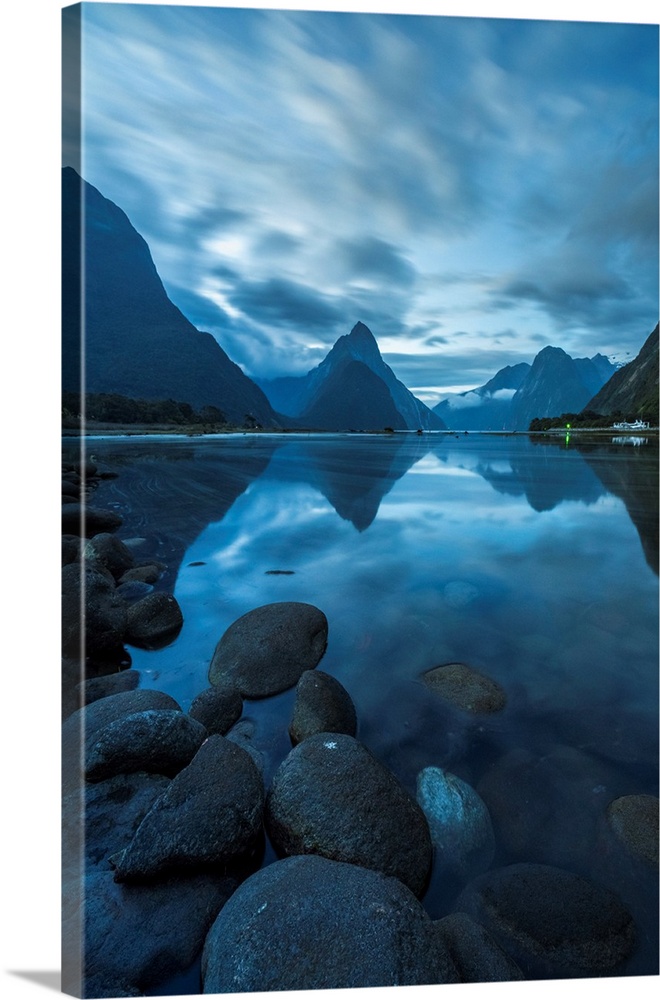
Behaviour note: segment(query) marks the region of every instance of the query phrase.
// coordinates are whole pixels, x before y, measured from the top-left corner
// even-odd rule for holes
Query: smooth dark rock
[[[253,721],[246,719],[241,719],[227,732],[226,739],[232,742],[249,753],[261,775],[265,773],[267,761],[267,754],[255,744],[255,735],[256,729]]]
[[[464,913],[457,912],[433,923],[434,930],[441,938],[457,971],[460,982],[475,983],[517,981],[524,979],[523,973],[513,960],[502,950],[494,939],[483,927]]]
[[[290,738],[295,745],[310,735],[322,732],[336,732],[355,736],[357,729],[357,717],[353,703],[347,691],[335,678],[319,670],[313,670],[304,672],[298,683],[292,721],[289,727]]]
[[[128,604],[134,604],[141,600],[154,590],[153,586],[148,584],[136,581],[132,581],[119,584],[116,589],[117,594]]]
[[[183,624],[183,616],[178,603],[172,594],[157,592],[148,595],[136,603],[128,607],[127,617],[126,642],[139,647],[150,649],[159,648],[176,638]]]
[[[61,488],[62,498],[63,502],[78,502],[80,497],[80,486],[69,479],[62,478]]]
[[[125,603],[116,595],[114,584],[103,575],[92,570],[86,570],[76,562],[64,567],[62,571],[62,647],[65,654],[80,655],[84,638],[84,651],[86,655],[113,653],[121,649],[127,626],[127,609]],[[85,580],[84,591],[84,608],[80,608],[83,598],[82,573]]]
[[[143,565],[134,566],[126,570],[118,581],[122,584],[133,582],[139,582],[147,584],[155,584],[161,576],[165,568],[162,563],[151,563]]]
[[[84,558],[93,566],[98,564],[106,568],[117,581],[134,563],[134,558],[132,552],[122,541],[112,534],[107,532],[98,533],[86,543],[83,552]]]
[[[64,798],[62,805],[63,822],[62,831],[62,852],[66,868],[77,870],[83,858],[86,866],[112,871],[107,858],[128,846],[138,827],[156,800],[167,788],[171,779],[161,775],[136,772],[131,774],[120,774],[95,784],[86,784],[81,790],[77,789]],[[76,853],[83,848],[80,858]]]
[[[318,854],[331,859],[359,865],[397,877],[419,895],[424,889],[432,862],[432,847],[428,824],[420,807],[392,773],[386,769],[368,749],[352,737],[343,734],[323,733],[309,737],[292,750],[275,773],[266,804],[266,822],[271,841],[281,854]]]
[[[296,602],[280,602],[259,607],[242,616],[229,627],[217,644],[209,669],[210,684],[227,683],[234,685],[246,698],[261,698],[281,692],[296,684],[303,672],[315,667],[325,652],[327,643],[328,625],[326,617],[318,608],[308,604]]]
[[[413,894],[400,881],[366,869],[314,856],[301,856],[273,863],[248,879],[222,908],[206,939],[202,959],[203,990],[205,994],[263,991],[337,989],[456,982],[456,974],[445,951],[431,946],[431,921]]]
[[[84,765],[86,780],[91,781],[100,781],[117,775],[140,771],[161,774],[172,777],[190,763],[208,735],[204,726],[179,710],[167,709],[151,709],[125,716],[110,723],[96,732],[93,738],[86,740]]]
[[[224,736],[228,731],[239,719],[243,710],[243,701],[240,694],[235,688],[228,686],[214,686],[203,691],[194,698],[190,706],[189,715],[203,725],[210,734],[216,733]]]
[[[121,516],[112,511],[105,510],[78,503],[63,503],[62,508],[62,529],[63,533],[75,534],[86,537],[91,537],[99,533],[116,531],[123,523]]]
[[[236,888],[238,879],[206,873],[175,877],[147,885],[119,885],[110,872],[91,873],[85,880],[85,909],[84,946],[85,976],[82,995],[89,997],[143,996],[146,990],[152,995],[166,979],[187,970],[201,950],[209,928],[222,906]],[[80,943],[77,939],[77,917],[75,895],[70,903],[65,896],[63,931],[63,952],[80,953]],[[80,995],[72,982],[69,992]]]
[[[422,675],[423,682],[433,691],[460,709],[474,714],[499,712],[506,705],[506,694],[499,684],[463,663],[450,663],[433,668]]]
[[[494,870],[480,876],[467,886],[458,900],[457,909],[466,912],[485,927],[507,954],[513,958],[528,978],[550,978],[611,975],[633,951],[635,944],[635,929],[632,917],[616,895],[598,884],[568,871],[550,866],[522,863]]]
[[[486,805],[473,788],[455,775],[436,767],[427,767],[419,773],[417,783],[417,799],[428,821],[435,852],[435,862],[443,872],[460,879],[467,879],[485,871],[491,863],[495,852],[495,839],[491,819]]]
[[[253,848],[262,829],[264,791],[262,778],[249,754],[221,736],[213,734],[203,745],[189,765],[178,774],[144,819],[127,849],[112,859],[117,881],[156,876],[167,872],[230,863]]]
[[[652,868],[657,869],[659,862],[658,842],[659,830],[659,799],[653,795],[640,794],[622,796],[610,803],[606,812],[607,821],[618,841],[622,843],[631,854]]]
[[[129,669],[98,677],[91,678],[82,682],[78,686],[78,690],[81,701],[85,705],[97,700],[117,693],[135,690],[138,686],[140,677],[139,670]]]
[[[74,787],[83,781],[82,764],[84,752],[84,744],[95,739],[97,732],[114,721],[135,713],[152,709],[181,709],[176,701],[169,695],[163,692],[147,689],[117,693],[100,699],[76,711],[68,717],[62,727],[63,782],[65,789]]]

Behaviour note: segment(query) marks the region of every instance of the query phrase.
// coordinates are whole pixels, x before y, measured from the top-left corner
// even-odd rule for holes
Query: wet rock
[[[273,863],[244,882],[220,912],[207,937],[202,958],[203,989],[205,994],[263,991],[332,989],[426,984],[456,981],[454,970],[444,949],[430,948],[431,921],[413,894],[397,880],[363,868],[314,856],[300,856]]]
[[[172,594],[157,592],[148,595],[136,603],[128,607],[127,618],[126,642],[139,647],[149,649],[159,648],[171,642],[179,633],[183,624],[183,616],[178,603]]]
[[[144,565],[136,566],[126,570],[121,577],[119,583],[126,584],[132,582],[139,582],[152,585],[156,583],[161,576],[166,566],[161,563],[149,563]]]
[[[264,775],[266,769],[267,757],[265,752],[256,745],[255,740],[256,729],[253,721],[246,719],[242,719],[226,733],[226,739],[234,743],[242,749],[249,753],[260,773]]]
[[[121,583],[117,586],[116,593],[128,604],[134,604],[141,600],[149,594],[153,592],[154,588],[148,584],[136,581]]]
[[[550,866],[522,863],[491,871],[480,876],[468,885],[458,900],[457,909],[466,912],[485,927],[507,954],[513,958],[528,978],[548,978],[598,976],[611,974],[632,953],[635,943],[635,929],[632,917],[616,895],[598,884],[571,872]]]
[[[464,880],[485,871],[491,863],[495,852],[495,839],[489,812],[484,802],[472,787],[453,774],[436,767],[427,767],[418,774],[417,787],[417,799],[427,819],[435,852],[435,858],[442,871],[453,878]]]
[[[152,709],[181,709],[176,701],[169,695],[163,692],[145,689],[122,692],[105,697],[77,710],[67,718],[62,727],[62,735],[63,781],[65,790],[83,782],[82,763],[85,742],[94,740],[96,735],[102,728],[123,717],[134,713]]]
[[[659,799],[651,795],[641,794],[622,796],[611,802],[607,808],[606,815],[608,824],[618,841],[622,843],[631,854],[653,868],[657,869],[659,862],[658,846],[659,826]]]
[[[99,533],[116,531],[123,523],[122,518],[114,512],[76,503],[63,503],[62,508],[62,532],[87,537],[91,537]]]
[[[335,678],[319,670],[313,670],[304,672],[298,683],[292,721],[289,727],[290,740],[295,744],[312,735],[323,732],[335,732],[355,736],[357,729],[357,717],[353,703],[347,691]]]
[[[213,734],[202,746],[190,764],[178,774],[144,819],[127,849],[112,859],[117,881],[156,876],[172,870],[180,871],[201,866],[215,866],[230,862],[245,854],[254,846],[262,828],[264,791],[262,778],[249,754],[221,736]]]
[[[63,799],[62,850],[66,868],[77,870],[82,859],[77,853],[82,850],[85,866],[112,871],[108,858],[128,846],[138,827],[155,802],[166,789],[172,780],[162,775],[138,772],[130,774],[120,774],[96,784],[86,784]],[[84,836],[82,828],[84,821]]]
[[[191,717],[201,723],[210,734],[216,733],[224,736],[241,716],[243,709],[243,701],[239,692],[234,687],[221,685],[206,689],[194,698],[190,706],[189,713]]]
[[[87,655],[116,653],[121,649],[127,626],[127,611],[125,603],[116,595],[114,584],[103,575],[92,570],[86,570],[76,562],[64,567],[62,571],[62,647],[64,653],[75,655],[80,653],[83,637]],[[85,606],[81,609],[83,598]],[[84,577],[84,595],[83,590],[83,573]]]
[[[242,616],[229,627],[216,646],[209,670],[210,684],[228,682],[237,688],[245,698],[261,698],[281,692],[295,685],[304,671],[315,668],[323,655],[327,644],[328,624],[324,613],[312,605],[296,602],[280,602],[259,607]]]
[[[61,486],[62,502],[79,502],[81,490],[79,484],[72,481],[73,479],[65,478],[63,476]]]
[[[323,733],[308,737],[291,751],[275,773],[266,804],[266,823],[271,840],[278,851],[287,855],[314,853],[335,860],[360,865],[397,877],[419,895],[424,889],[431,866],[432,848],[428,825],[421,809],[392,773],[386,769],[368,749],[352,737],[342,734]]]
[[[208,735],[205,727],[179,710],[165,709],[150,709],[125,716],[110,723],[97,731],[93,738],[86,740],[84,766],[86,779],[93,782],[103,780],[118,774],[125,774],[138,771],[161,774],[172,777],[190,763]]]
[[[236,878],[203,874],[175,877],[149,885],[120,885],[114,881],[111,873],[95,872],[85,879],[84,942],[85,975],[82,995],[90,997],[112,997],[151,994],[168,978],[187,970],[201,950],[209,928],[220,909],[238,885]],[[78,914],[74,898],[69,904],[65,896],[63,934],[64,951],[80,958],[80,941],[77,935]],[[72,983],[74,996],[81,994]]]
[[[474,921],[466,913],[456,912],[434,923],[434,930],[442,939],[456,969],[459,981],[467,983],[503,982],[523,980],[524,976],[517,964],[502,950],[494,939],[481,924]]]
[[[101,532],[89,540],[84,547],[83,556],[93,568],[103,567],[109,571],[114,580],[118,580],[134,563],[134,557],[129,548],[116,536],[107,532]]]
[[[115,673],[89,679],[82,682],[77,686],[81,704],[85,705],[97,700],[117,693],[135,690],[139,684],[140,675],[137,670],[129,669]]]
[[[476,714],[502,711],[506,703],[506,695],[500,684],[462,663],[448,663],[429,670],[422,675],[423,682],[433,691],[458,708]]]

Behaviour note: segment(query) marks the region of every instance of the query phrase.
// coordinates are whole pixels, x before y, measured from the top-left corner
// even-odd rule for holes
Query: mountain
[[[618,410],[624,414],[645,419],[657,424],[658,418],[658,396],[659,328],[657,324],[644,344],[636,358],[631,362],[615,371],[606,383],[587,404],[585,408],[603,414],[610,414]]]
[[[599,353],[592,358],[573,359],[560,348],[548,346],[537,355],[531,366],[524,363],[502,369],[485,385],[471,391],[447,397],[434,407],[434,411],[453,429],[484,430],[527,430],[533,417],[558,416],[566,412],[579,412],[616,369],[608,359]]]
[[[448,427],[472,430],[501,430],[507,425],[512,399],[530,369],[530,365],[524,362],[511,366],[506,366],[484,385],[473,390],[448,396],[433,408],[434,412],[445,421]]]
[[[339,430],[350,428],[390,426],[396,429],[445,429],[445,423],[409,391],[396,377],[391,369],[383,360],[374,336],[365,324],[358,322],[348,334],[339,338],[323,361],[304,376],[264,380],[259,382],[273,406],[279,411],[298,418],[303,425]],[[359,404],[358,411],[352,411],[347,400],[343,401],[332,398],[337,394],[345,394],[338,372],[343,372],[350,380],[350,394],[354,405]],[[375,419],[375,413],[382,414],[387,411],[390,415],[386,423]],[[388,392],[396,412],[389,410],[383,388]],[[370,412],[372,406],[374,415],[369,421],[362,418]],[[348,365],[357,361],[359,368]]]
[[[62,172],[62,353],[62,389],[81,391],[81,374],[86,392],[116,393],[134,398],[157,399],[171,398],[191,404],[196,410],[208,404],[218,407],[231,422],[243,423],[248,415],[263,426],[278,427],[282,422],[259,387],[232,362],[211,334],[198,331],[168,298],[146,243],[123,211],[69,167]],[[81,372],[81,335],[84,330],[84,372]],[[81,275],[85,274],[84,295],[82,299]],[[80,301],[84,301],[84,314],[81,318]]]

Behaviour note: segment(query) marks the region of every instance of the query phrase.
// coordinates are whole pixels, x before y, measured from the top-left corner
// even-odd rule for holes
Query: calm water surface
[[[658,437],[635,441],[531,439],[525,435],[413,436],[243,436],[213,439],[90,439],[87,452],[120,475],[100,485],[92,503],[117,509],[125,519],[119,537],[144,537],[144,553],[167,561],[168,571],[158,587],[173,591],[184,613],[184,628],[174,643],[157,653],[130,649],[142,685],[170,692],[184,709],[208,683],[207,670],[217,641],[233,620],[259,605],[276,601],[307,601],[323,609],[329,621],[329,647],[319,667],[339,679],[354,700],[359,720],[358,735],[414,794],[417,772],[427,765],[442,766],[477,787],[492,813],[498,845],[497,865],[526,859],[566,867],[609,884],[628,901],[640,928],[641,944],[626,973],[657,973],[657,891],[654,876],[619,857],[602,829],[606,804],[621,794],[658,793]],[[507,708],[495,715],[471,716],[447,706],[420,681],[421,672],[451,661],[462,661],[500,682],[508,694]],[[245,704],[253,742],[266,756],[266,781],[291,747],[287,732],[294,698],[294,691]],[[457,890],[435,872],[424,903],[433,917],[451,911]]]

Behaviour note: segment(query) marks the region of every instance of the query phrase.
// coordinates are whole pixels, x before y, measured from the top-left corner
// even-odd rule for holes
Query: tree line
[[[209,425],[222,428],[228,424],[226,416],[218,407],[211,405],[203,406],[197,411],[188,403],[171,399],[159,400],[136,399],[113,393],[88,393],[84,395],[84,407],[82,394],[65,390],[62,394],[62,417],[64,425],[74,423],[79,424],[84,410],[85,420],[89,422],[127,424],[163,424],[185,426]],[[246,426],[255,426],[254,418],[246,414]]]

